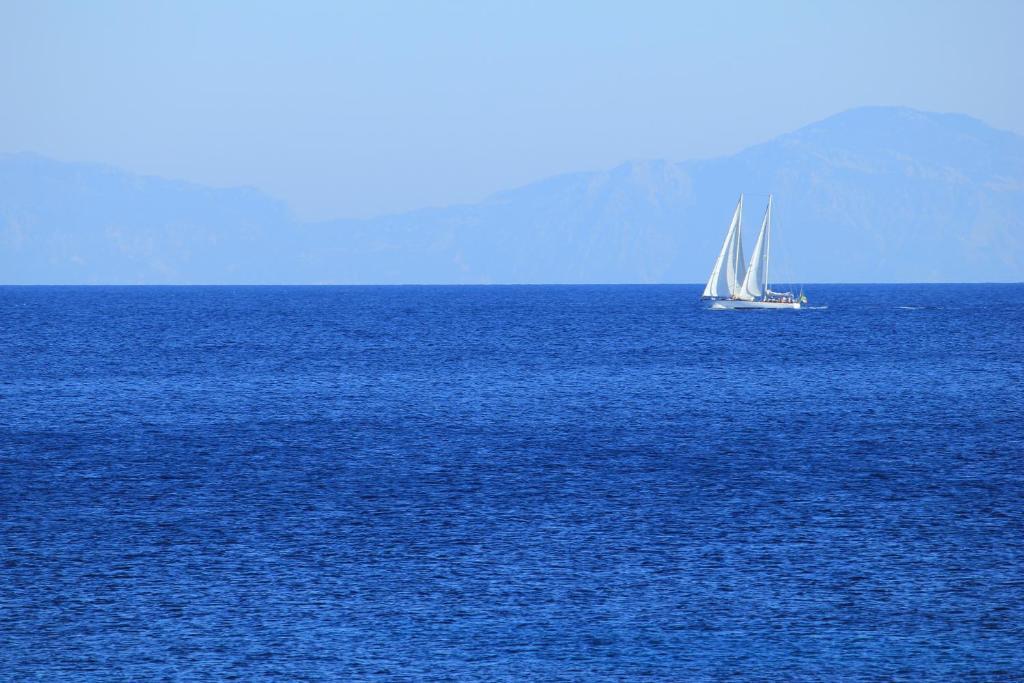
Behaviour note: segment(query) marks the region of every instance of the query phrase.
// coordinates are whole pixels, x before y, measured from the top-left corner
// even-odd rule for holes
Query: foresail
[[[767,293],[767,261],[770,235],[771,213],[771,197],[769,201],[764,217],[751,257],[750,262],[737,297],[746,300],[752,300],[760,298]]]
[[[745,275],[745,267],[742,244],[742,200],[741,202],[739,218],[736,223],[735,234],[731,247],[731,256],[728,262],[729,266],[726,279],[728,284],[729,292],[730,296],[735,296],[740,292]]]
[[[741,226],[743,198],[741,194],[719,255],[716,261],[702,296],[704,298],[725,298],[733,295],[742,279],[743,275],[740,271],[742,264]]]

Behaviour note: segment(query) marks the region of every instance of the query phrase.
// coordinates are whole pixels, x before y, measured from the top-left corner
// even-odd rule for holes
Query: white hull
[[[801,308],[801,304],[797,302],[788,303],[767,301],[749,301],[729,299],[713,300],[709,308],[716,310],[745,310],[768,309],[784,309],[793,310]]]

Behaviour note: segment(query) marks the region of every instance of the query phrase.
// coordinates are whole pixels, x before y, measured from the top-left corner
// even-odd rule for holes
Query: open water
[[[526,287],[0,288],[0,678],[7,681],[630,680],[1024,680],[1024,285],[810,286],[812,309],[796,312],[713,312],[698,305],[699,286]]]

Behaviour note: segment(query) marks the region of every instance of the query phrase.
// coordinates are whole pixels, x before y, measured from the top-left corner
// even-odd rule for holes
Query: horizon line
[[[703,287],[706,283],[674,283],[670,282],[648,283],[617,282],[607,283],[596,282],[588,283],[411,283],[0,283],[0,288],[77,288],[81,287],[94,288],[108,287],[127,288],[229,288],[290,287],[295,288],[334,287],[358,288],[381,287],[472,287],[481,288],[506,287]],[[807,282],[797,285],[802,287],[833,286],[891,286],[1000,285],[1024,285],[1024,280],[1008,281],[884,281],[862,282]]]

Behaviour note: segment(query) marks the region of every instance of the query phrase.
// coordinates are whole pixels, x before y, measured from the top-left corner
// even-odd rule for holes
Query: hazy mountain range
[[[292,219],[286,205],[253,189],[220,189],[138,175],[98,165],[57,162],[29,154],[0,155],[0,283],[542,283],[703,282],[713,263],[739,193],[746,192],[745,243],[749,254],[769,191],[775,194],[774,279],[787,282],[1024,281],[1024,138],[961,115],[928,113],[900,108],[871,107],[847,111],[731,156],[709,160],[629,162],[608,171],[562,175],[497,194],[480,203],[423,210],[371,219],[305,223]]]

